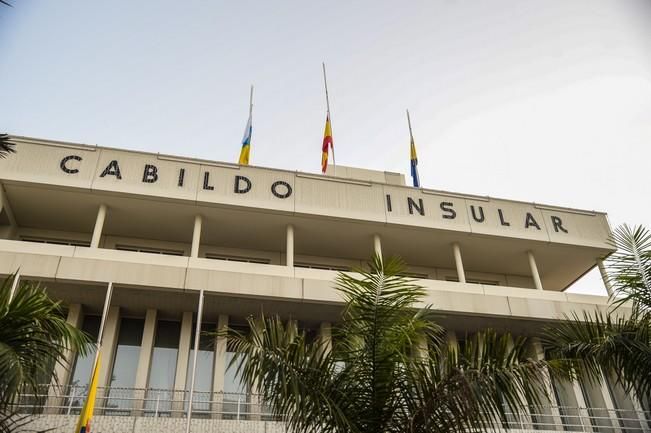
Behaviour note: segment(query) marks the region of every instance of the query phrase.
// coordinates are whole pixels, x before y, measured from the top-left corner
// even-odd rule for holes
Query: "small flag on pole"
[[[327,168],[328,162],[328,157],[329,147],[333,149],[334,153],[333,144],[332,131],[331,127],[330,116],[328,112],[326,119],[326,121],[322,146],[322,158],[321,163],[322,169],[322,173],[325,173]]]
[[[100,366],[100,362],[101,356],[98,354],[92,376],[87,397],[81,412],[75,429],[75,433],[91,433],[91,420],[93,415],[97,390],[98,379]]]
[[[252,114],[253,102],[252,104],[253,96],[253,86],[251,86],[250,101],[250,107],[248,120],[245,128],[244,135],[242,141],[242,146],[240,155],[239,160],[239,164],[244,165],[249,165],[250,152],[252,133]]]
[[[413,186],[418,188],[420,185],[418,170],[418,162],[416,150],[412,130],[409,112],[407,109],[407,115],[410,137],[410,156],[411,174],[413,182]]]
[[[321,163],[322,173],[326,173],[328,162],[328,155],[330,149],[332,153],[333,166],[336,174],[336,167],[334,147],[333,142],[331,121],[330,114],[329,98],[325,65],[323,62],[323,72],[327,112],[326,121],[322,146],[322,158]]]

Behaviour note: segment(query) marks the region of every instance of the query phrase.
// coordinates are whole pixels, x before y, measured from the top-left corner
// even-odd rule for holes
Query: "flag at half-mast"
[[[329,148],[334,151],[333,144],[332,131],[329,111],[327,114],[323,140],[322,147],[322,159],[321,161],[322,173],[326,172],[328,161]]]
[[[251,86],[250,101],[250,107],[248,120],[245,129],[242,141],[242,145],[239,160],[239,164],[243,165],[247,165],[249,164],[252,133],[252,124],[253,92],[253,86]]]
[[[411,174],[414,187],[420,187],[420,183],[418,171],[418,160],[411,126],[410,117],[407,109],[407,116],[409,128],[410,136],[410,156]]]
[[[75,433],[91,433],[91,420],[93,415],[97,390],[101,356],[98,354],[91,379],[87,398],[84,404],[75,429]]]

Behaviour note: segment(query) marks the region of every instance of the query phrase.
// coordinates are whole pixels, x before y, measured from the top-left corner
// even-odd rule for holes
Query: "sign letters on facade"
[[[503,209],[498,208],[495,212],[501,227],[521,226],[525,229],[540,231],[542,227],[532,212],[526,212],[523,221],[511,221]],[[60,167],[63,172],[69,175],[74,175],[80,173],[79,166],[83,158],[78,155],[67,155],[60,162]],[[254,187],[254,181],[246,176],[237,174],[233,179],[233,194],[244,195],[250,192]],[[293,193],[293,188],[287,181],[279,180],[272,183],[269,187],[273,196],[281,200],[291,197]],[[408,213],[415,216],[427,216],[431,210],[427,209],[422,198],[416,198],[407,196],[406,201]],[[442,200],[433,212],[438,212],[440,217],[445,220],[455,220],[458,216],[458,210],[454,206],[454,202]],[[118,160],[111,160],[102,170],[98,177],[102,178],[112,176],[118,180],[122,180],[122,174]],[[160,174],[157,166],[153,164],[145,164],[142,174],[142,182],[152,184],[158,182]],[[482,205],[469,205],[469,215],[475,223],[482,223],[486,221],[487,213]],[[569,233],[563,224],[561,217],[554,215],[549,217],[553,230],[557,233]],[[211,180],[209,171],[204,171],[201,178],[202,180],[201,189],[211,192],[215,187]],[[388,213],[394,212],[391,194],[386,194],[385,208]],[[177,187],[183,187],[185,179],[185,168],[179,168]]]

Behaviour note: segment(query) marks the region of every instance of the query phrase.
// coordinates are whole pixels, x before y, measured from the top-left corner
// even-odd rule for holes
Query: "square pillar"
[[[538,408],[536,408],[536,412],[540,412],[535,415],[537,423],[543,424],[541,430],[562,430],[562,421],[559,410],[560,402],[556,401],[554,390],[549,371],[546,370],[544,374],[544,384],[546,393],[550,399],[550,405]],[[535,337],[531,339],[531,346],[532,358],[535,360],[544,360],[544,349],[539,339]]]
[[[48,390],[48,397],[46,407],[50,408],[49,413],[54,414],[59,413],[64,400],[62,396],[66,395],[71,373],[75,359],[76,352],[69,349],[64,352],[64,356],[60,363],[56,364],[53,377]],[[67,323],[77,328],[81,328],[83,319],[83,309],[81,304],[71,304],[68,308]]]
[[[133,396],[134,400],[132,416],[140,416],[146,395],[146,389],[148,384],[149,374],[149,370],[151,363],[151,359],[155,337],[157,317],[157,309],[148,309],[146,312],[144,327],[134,385],[135,390]]]
[[[174,386],[173,408],[172,417],[182,417],[183,415],[186,390],[187,377],[190,372],[188,367],[191,348],[193,315],[193,312],[184,312],[182,318],[178,353]]]
[[[215,340],[214,348],[213,377],[212,391],[213,395],[213,408],[212,406],[213,418],[222,418],[224,385],[225,379],[227,343],[227,336],[217,336]],[[228,328],[228,315],[219,315],[217,329],[218,332],[225,332]]]
[[[328,353],[332,351],[332,326],[330,322],[321,322],[319,330],[319,339],[322,345],[322,349],[324,353]]]
[[[291,224],[287,225],[286,234],[286,263],[287,267],[292,268],[294,267],[294,228]]]
[[[102,345],[100,350],[102,362],[100,366],[98,382],[98,386],[103,388],[97,390],[96,406],[103,407],[108,396],[108,388],[111,384],[111,376],[117,342],[118,338],[120,321],[120,310],[118,306],[110,306],[107,316],[103,332]]]

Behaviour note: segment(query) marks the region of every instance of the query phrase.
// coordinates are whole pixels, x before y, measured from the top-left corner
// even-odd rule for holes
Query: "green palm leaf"
[[[228,330],[229,342],[236,355],[231,362],[248,386],[260,389],[263,398],[275,414],[286,422],[289,430],[302,433],[457,432],[498,428],[508,412],[521,412],[530,403],[537,404],[545,399],[543,383],[546,365],[527,358],[526,340],[486,331],[469,338],[461,351],[449,345],[443,329],[435,323],[431,308],[417,308],[425,294],[425,290],[403,275],[405,266],[397,259],[385,261],[375,256],[368,271],[359,270],[354,274],[339,273],[336,283],[345,303],[340,322],[333,331],[334,344],[330,351],[322,340],[308,341],[305,333],[298,330],[296,322],[283,323],[279,317],[249,317],[249,333]]]
[[[15,275],[0,284],[0,414],[6,415],[11,412],[11,407],[23,393],[38,393],[40,385],[49,383],[55,364],[62,363],[65,351],[69,349],[75,350],[83,355],[87,354],[90,344],[88,337],[81,331],[66,322],[59,302],[52,301],[40,286],[29,281],[20,282],[12,299],[10,299],[11,286]]]
[[[15,148],[15,144],[11,142],[11,137],[7,134],[0,134],[0,158],[4,158],[10,154],[16,152]]]

